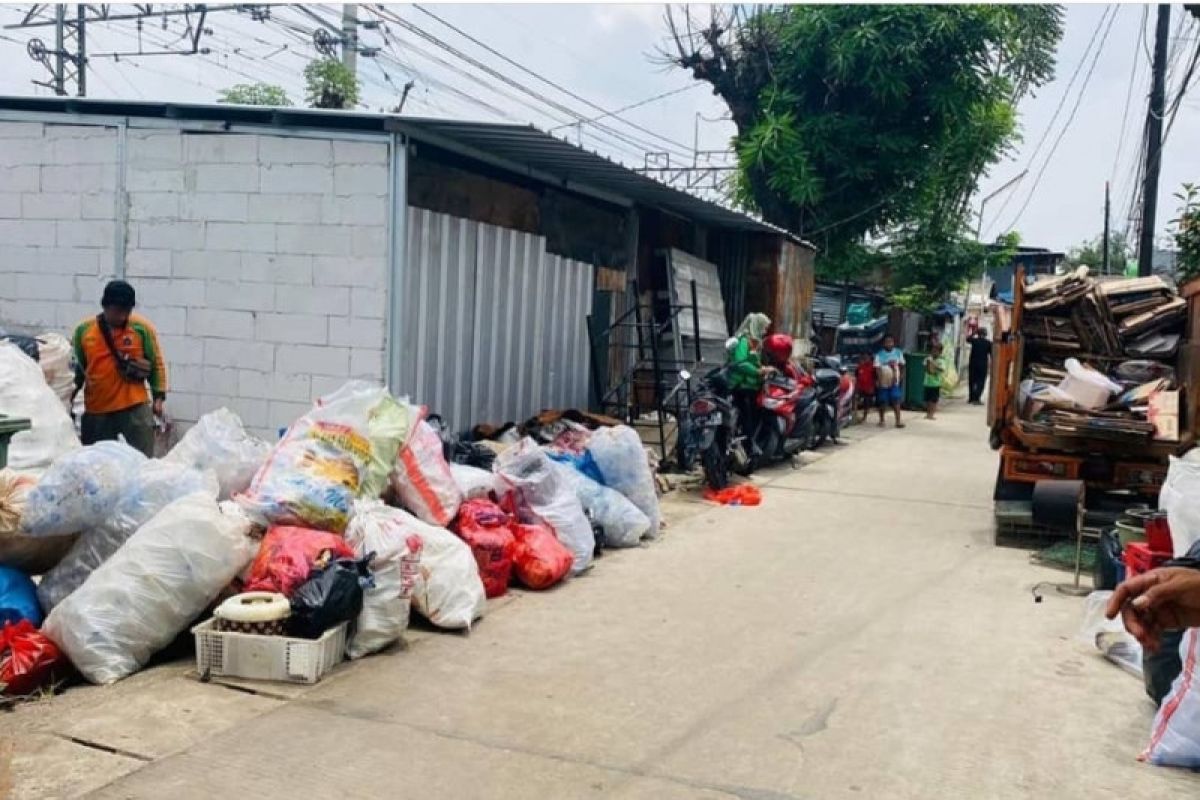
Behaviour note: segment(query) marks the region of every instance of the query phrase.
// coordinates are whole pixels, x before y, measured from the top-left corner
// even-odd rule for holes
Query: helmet
[[[784,363],[791,359],[793,348],[793,338],[787,334],[775,333],[766,337],[762,346],[763,353],[771,362]]]

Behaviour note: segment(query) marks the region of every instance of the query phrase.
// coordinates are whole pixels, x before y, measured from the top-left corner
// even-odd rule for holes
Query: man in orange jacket
[[[75,330],[73,340],[76,368],[76,394],[82,386],[85,392],[85,412],[81,421],[82,442],[86,445],[122,437],[131,446],[152,458],[154,442],[154,416],[161,416],[167,389],[167,376],[162,352],[154,326],[145,318],[133,313],[136,299],[134,288],[123,280],[113,280],[106,285],[101,301],[102,313],[81,322]]]

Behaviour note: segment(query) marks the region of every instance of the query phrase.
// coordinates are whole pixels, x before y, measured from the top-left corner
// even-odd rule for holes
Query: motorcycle
[[[817,394],[814,421],[814,438],[813,447],[819,447],[827,441],[837,443],[840,434],[841,416],[839,409],[842,374],[837,370],[824,366],[818,366],[813,372]]]
[[[739,431],[739,421],[728,380],[728,366],[709,371],[701,380],[686,410],[681,414],[679,439],[680,443],[679,461],[682,469],[689,472],[699,459],[707,485],[716,491],[728,487],[731,472],[745,472],[750,464]],[[692,378],[686,370],[679,375],[685,383]]]
[[[765,378],[758,397],[759,418],[751,437],[751,460],[754,468],[776,461],[791,460],[810,442],[814,428],[812,424],[816,392],[800,373],[795,376],[776,371]]]

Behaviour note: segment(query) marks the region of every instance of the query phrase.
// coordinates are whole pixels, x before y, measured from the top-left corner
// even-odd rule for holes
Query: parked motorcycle
[[[817,395],[814,425],[814,447],[819,447],[827,441],[837,443],[841,428],[839,407],[842,382],[842,375],[838,370],[825,366],[818,366],[813,372]]]
[[[728,378],[728,366],[709,371],[701,380],[680,420],[680,467],[689,472],[699,459],[707,485],[715,491],[728,487],[731,472],[744,472],[751,466],[739,430],[738,412],[732,401],[732,394]],[[691,375],[686,370],[680,374],[683,381],[690,381]]]
[[[777,370],[765,378],[758,399],[759,417],[751,438],[751,461],[754,469],[770,463],[794,458],[811,440],[814,429],[813,420],[816,404],[816,392],[798,373],[791,375]]]

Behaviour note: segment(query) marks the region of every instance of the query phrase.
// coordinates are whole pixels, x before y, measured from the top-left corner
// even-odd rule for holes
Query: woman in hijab
[[[730,369],[729,373],[734,405],[738,408],[742,424],[742,430],[745,435],[752,435],[757,414],[757,399],[761,388],[764,369],[761,362],[760,349],[772,322],[767,315],[760,313],[750,313],[744,320],[735,333],[736,342],[729,352]]]

